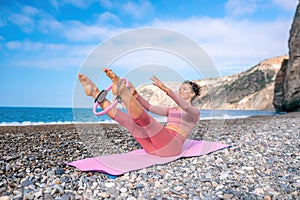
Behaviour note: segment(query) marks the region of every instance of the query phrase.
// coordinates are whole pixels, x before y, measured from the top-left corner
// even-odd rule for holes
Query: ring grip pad
[[[106,90],[102,90],[96,98],[94,102],[95,104],[96,102],[100,103],[104,100],[107,95],[108,91]]]
[[[109,87],[104,90],[103,89],[97,97],[96,97],[93,108],[93,112],[96,116],[100,116],[107,113],[115,107],[118,103],[122,103],[122,100],[120,96],[118,95],[115,100],[115,101],[111,103],[111,105],[106,108],[106,109],[99,112],[97,112],[97,108],[102,101],[104,101],[104,100],[108,93],[112,88],[112,83]],[[120,80],[124,80],[126,82],[126,86],[129,90],[130,89],[129,85],[129,81],[127,79],[123,78]]]

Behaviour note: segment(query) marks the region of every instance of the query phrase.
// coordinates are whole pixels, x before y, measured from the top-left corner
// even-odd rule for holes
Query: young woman
[[[112,80],[113,84],[112,89],[112,94],[119,95],[128,112],[127,114],[116,108],[107,113],[109,117],[116,121],[121,125],[127,128],[132,135],[140,144],[147,153],[164,157],[169,156],[175,156],[181,153],[183,143],[200,118],[200,111],[192,105],[193,100],[200,94],[200,89],[198,85],[190,81],[183,82],[177,94],[163,84],[159,79],[154,76],[151,79],[154,85],[158,87],[174,100],[178,106],[176,107],[164,107],[152,105],[139,95],[132,84],[130,82],[130,90],[126,88],[125,84],[111,69],[105,68],[104,71],[108,77]],[[111,103],[109,100],[105,99],[98,101],[98,99],[100,92],[94,83],[85,76],[79,73],[78,77],[84,88],[86,95],[94,97],[98,102],[102,109],[106,109]],[[159,115],[167,116],[167,122],[165,126],[158,122],[145,111],[146,110]]]

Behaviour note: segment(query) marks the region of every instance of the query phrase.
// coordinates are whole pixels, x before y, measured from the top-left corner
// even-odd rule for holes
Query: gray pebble
[[[55,175],[63,175],[65,172],[65,170],[61,168],[55,170]]]
[[[28,180],[23,180],[25,181],[21,182],[21,186],[24,187],[34,184],[33,183],[32,181],[27,179]]]

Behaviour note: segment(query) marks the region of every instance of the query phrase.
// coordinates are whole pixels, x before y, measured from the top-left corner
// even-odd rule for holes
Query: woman
[[[154,75],[151,79],[154,85],[158,87],[174,100],[178,106],[176,107],[162,107],[149,104],[144,98],[139,95],[131,83],[129,91],[125,84],[111,69],[105,68],[104,71],[108,77],[112,80],[113,84],[112,89],[112,94],[120,96],[128,112],[127,114],[116,108],[113,109],[107,113],[109,117],[116,121],[121,125],[127,128],[132,135],[140,144],[147,153],[160,156],[175,156],[181,153],[183,143],[188,136],[190,132],[198,121],[200,116],[200,110],[192,106],[192,101],[200,94],[200,89],[198,85],[190,81],[185,81],[181,86],[177,95],[172,90],[167,87],[158,79]],[[98,99],[100,92],[96,85],[85,76],[79,73],[79,79],[85,90],[86,95],[94,97],[101,107],[104,109],[111,105],[111,102],[105,98],[100,100]],[[165,126],[158,122],[144,110],[150,111],[158,115],[167,116],[167,122]]]

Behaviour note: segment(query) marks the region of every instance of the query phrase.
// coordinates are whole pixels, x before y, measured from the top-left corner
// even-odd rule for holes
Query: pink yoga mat
[[[153,165],[164,164],[178,159],[184,157],[189,157],[198,156],[210,153],[224,148],[229,147],[229,145],[216,142],[202,141],[187,139],[183,146],[182,152],[180,155],[169,157],[161,157],[149,154],[148,154],[142,149],[136,150],[126,153],[122,154],[118,154],[108,155],[84,159],[68,163],[66,161],[65,164],[75,167],[82,171],[92,171],[101,172],[112,175],[121,175],[127,172],[137,170],[148,167]]]

